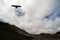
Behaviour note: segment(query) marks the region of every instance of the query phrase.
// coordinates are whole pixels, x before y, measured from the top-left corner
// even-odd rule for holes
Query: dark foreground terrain
[[[9,23],[0,22],[0,40],[60,40],[60,32],[58,32],[55,34],[43,34],[43,33],[39,35],[33,35],[29,34],[21,29],[20,29],[13,25],[7,24]]]

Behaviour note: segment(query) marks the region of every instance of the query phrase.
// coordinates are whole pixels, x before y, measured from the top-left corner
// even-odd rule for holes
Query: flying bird
[[[12,7],[13,7],[17,8],[22,6],[17,5],[12,5]]]

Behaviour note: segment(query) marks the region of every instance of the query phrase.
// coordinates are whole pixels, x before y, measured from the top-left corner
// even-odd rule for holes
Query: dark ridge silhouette
[[[22,30],[20,30],[13,25],[7,24],[9,23],[0,22],[0,40],[31,40],[32,38],[33,37],[29,37],[29,36],[26,32]],[[19,31],[21,32],[17,32],[17,30]],[[27,36],[25,35],[27,34]]]
[[[7,23],[1,22],[0,23],[0,40],[60,40],[60,32],[58,32],[55,34],[44,34],[44,33],[37,35],[33,34],[33,35],[28,33],[23,30],[18,28],[14,25],[11,25]]]

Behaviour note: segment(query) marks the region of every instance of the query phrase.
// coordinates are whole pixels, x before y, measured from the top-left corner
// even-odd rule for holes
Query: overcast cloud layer
[[[60,0],[12,0],[14,1],[10,0],[0,0],[0,21],[8,22],[9,23],[15,25],[20,28],[31,34],[37,34],[46,33],[53,34],[59,31],[60,31]],[[22,7],[21,8],[17,8],[17,9],[11,6],[12,5],[21,5]]]

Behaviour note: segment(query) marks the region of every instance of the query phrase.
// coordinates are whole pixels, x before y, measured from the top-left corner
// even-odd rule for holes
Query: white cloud
[[[18,27],[24,30],[27,32],[31,34],[49,33],[50,34],[56,33],[57,31],[60,31],[59,29],[60,29],[60,17],[57,16],[59,14],[60,11],[59,11],[60,5],[59,4],[60,1],[57,0],[19,0],[19,1],[14,0],[15,1],[15,3],[13,1],[8,1],[7,2],[5,1],[5,4],[1,5],[1,2],[0,5],[1,5],[0,7],[0,17],[3,17],[5,19],[6,22],[9,22],[10,24],[16,25]],[[24,12],[25,14],[24,16],[19,17],[16,15],[16,12],[17,10],[23,13]],[[21,8],[17,8],[17,9],[14,8],[13,7],[11,7],[12,4],[17,4],[18,5],[18,4],[22,6]],[[22,9],[22,11],[20,11]],[[24,11],[22,12],[22,11]],[[4,1],[4,0],[3,0]],[[10,4],[11,3],[11,4]],[[59,7],[59,8],[58,8]],[[46,17],[47,16],[47,17]]]

